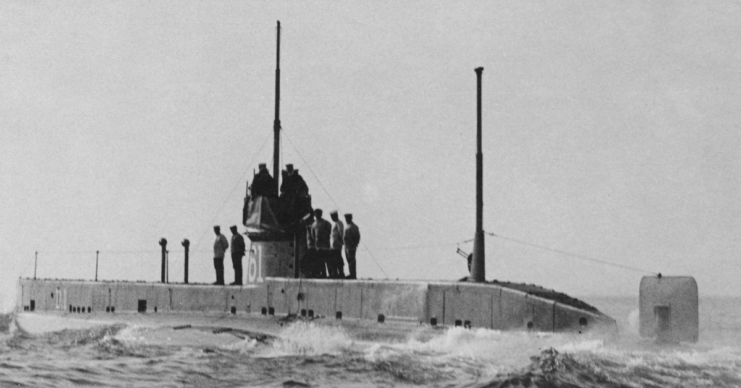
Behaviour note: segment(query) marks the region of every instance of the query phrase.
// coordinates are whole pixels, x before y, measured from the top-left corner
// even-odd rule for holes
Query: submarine
[[[176,329],[195,327],[226,331],[233,330],[261,335],[278,335],[281,327],[290,320],[303,319],[356,328],[361,332],[386,334],[400,338],[411,329],[457,327],[512,331],[567,333],[617,333],[616,321],[585,302],[553,290],[531,284],[486,281],[483,221],[483,200],[482,103],[481,90],[483,67],[476,68],[477,86],[476,225],[469,277],[459,280],[422,281],[331,278],[315,278],[307,258],[306,229],[313,210],[308,190],[286,189],[295,178],[290,171],[280,169],[280,21],[277,30],[273,172],[273,186],[259,192],[249,185],[241,216],[249,243],[242,285],[189,284],[188,279],[188,240],[184,240],[186,269],[184,283],[170,283],[166,275],[166,240],[162,238],[162,274],[160,282],[96,281],[53,279],[19,278],[16,306],[18,326],[33,333],[60,330],[86,324],[145,322],[158,325],[168,325]]]

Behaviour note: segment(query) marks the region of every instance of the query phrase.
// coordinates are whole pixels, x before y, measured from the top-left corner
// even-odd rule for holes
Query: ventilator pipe
[[[474,241],[474,245],[473,256],[469,281],[474,282],[485,282],[485,251],[483,229],[483,165],[482,142],[482,78],[483,66],[475,69],[477,76],[477,143],[476,166],[476,231]]]
[[[166,258],[167,252],[166,248],[167,244],[167,240],[165,238],[161,238],[159,242],[159,244],[161,247],[162,260],[161,265],[161,282],[164,283],[166,282],[165,275],[166,277]]]
[[[183,239],[182,244],[184,247],[184,284],[188,284],[189,261],[189,247],[190,243],[188,239]]]

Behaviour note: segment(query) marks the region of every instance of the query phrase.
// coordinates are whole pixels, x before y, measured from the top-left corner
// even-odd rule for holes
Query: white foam
[[[566,343],[566,344],[558,346],[555,349],[560,352],[575,352],[596,351],[600,349],[604,346],[604,340],[600,339],[595,339],[593,340],[586,340]]]
[[[343,328],[332,326],[324,326],[299,321],[292,324],[283,331],[278,339],[273,342],[272,350],[275,352],[271,354],[264,354],[265,356],[276,355],[307,355],[338,354],[350,348],[353,343]]]
[[[113,338],[119,341],[129,343],[137,343],[146,344],[146,340],[142,332],[150,328],[144,326],[134,325],[128,325],[113,336]]]
[[[584,336],[564,334],[520,332],[505,332],[480,328],[471,330],[457,327],[448,329],[441,335],[424,342],[412,340],[401,346],[418,351],[426,351],[493,362],[499,365],[515,366],[529,364],[529,357],[547,348],[562,348],[568,350],[589,350],[603,345],[602,340]]]
[[[421,340],[414,338],[402,343],[387,345],[377,344],[366,349],[364,358],[369,362],[382,364],[401,365],[413,364],[409,368],[421,370],[435,370],[444,375],[466,378],[473,376],[483,378],[516,371],[529,365],[531,361],[530,357],[537,355],[544,349],[561,346],[568,350],[586,350],[601,347],[603,341],[580,336],[545,333],[511,332],[483,329],[450,328],[427,340]]]
[[[250,338],[244,338],[246,339],[230,344],[220,346],[220,349],[239,352],[241,354],[251,353],[258,345],[258,340]]]

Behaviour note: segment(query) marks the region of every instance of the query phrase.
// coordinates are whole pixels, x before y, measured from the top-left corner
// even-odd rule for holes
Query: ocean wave
[[[32,335],[20,330],[15,331],[13,335],[5,341],[6,345],[12,348],[30,349],[35,348],[44,347],[60,349],[66,349],[85,346],[93,344],[97,344],[103,339],[115,334],[127,326],[123,324],[113,324],[115,325],[101,326],[85,329],[68,329],[47,333],[40,335]]]
[[[449,328],[441,331],[436,335],[422,339],[412,335],[407,341],[390,344],[377,343],[364,350],[364,360],[373,365],[377,371],[391,374],[400,381],[415,384],[433,384],[445,381],[472,384],[523,369],[530,362],[530,356],[539,353],[542,349],[574,341],[574,337],[549,333],[507,332],[484,329]]]
[[[600,338],[567,334],[511,332],[502,332],[482,329],[474,330],[452,328],[424,342],[414,339],[398,344],[376,344],[366,350],[365,359],[380,371],[392,374],[401,381],[417,384],[432,384],[442,381],[455,381],[457,385],[492,387],[730,387],[741,387],[741,349],[732,347],[710,347],[698,345],[660,346],[645,342],[614,342]]]
[[[12,334],[6,337],[2,343],[0,350],[34,352],[44,356],[49,359],[53,359],[60,354],[84,354],[100,360],[121,357],[128,357],[143,358],[167,355],[171,353],[160,346],[155,346],[139,341],[133,341],[137,332],[144,329],[133,325],[121,324],[112,324],[83,329],[67,329],[35,335],[30,334],[22,330],[11,330]]]
[[[0,313],[0,334],[10,334],[12,329],[14,325],[15,313]]]
[[[741,347],[699,344],[664,346],[633,339],[618,341],[585,335],[550,333],[504,332],[495,330],[454,328],[434,330],[411,331],[407,339],[394,342],[357,341],[341,326],[299,321],[287,326],[276,339],[267,343],[196,327],[185,330],[121,324],[35,335],[16,330],[0,343],[0,385],[20,383],[31,386],[48,386],[86,384],[102,386],[167,386],[171,385],[200,386],[219,383],[237,385],[246,378],[264,385],[288,384],[317,386],[349,384],[360,387],[374,385],[399,386],[549,387],[741,387]],[[6,332],[11,334],[13,325],[9,317]],[[39,374],[49,377],[40,379]]]
[[[712,349],[705,351],[680,349],[629,350],[588,342],[580,350],[579,346],[569,346],[561,349],[549,348],[532,357],[529,365],[521,370],[495,376],[479,387],[485,387],[730,387],[741,387],[741,353],[736,349]]]

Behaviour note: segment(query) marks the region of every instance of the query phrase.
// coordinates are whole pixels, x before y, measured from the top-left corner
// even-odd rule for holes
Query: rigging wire
[[[421,249],[434,248],[443,247],[456,246],[456,243],[450,243],[446,244],[434,244],[426,245],[406,246],[386,248],[374,248],[374,250],[379,251],[399,251],[408,250]]]
[[[426,244],[426,245],[402,246],[397,247],[381,248],[374,248],[374,250],[379,251],[398,251],[405,250],[422,249],[442,247],[460,246],[462,244],[468,243],[473,241],[475,239],[468,239],[459,242],[453,243]]]
[[[101,254],[110,254],[114,255],[123,254],[158,253],[162,253],[160,249],[125,250],[99,250],[91,249],[89,250],[50,250],[36,251],[37,253],[61,255],[80,255],[89,254],[94,256],[97,251]],[[190,249],[189,253],[196,253],[211,252],[211,249],[204,249],[196,250]],[[174,253],[184,253],[184,249],[168,249],[169,252]]]
[[[144,250],[96,250],[92,249],[90,250],[62,250],[58,251],[50,250],[38,251],[39,253],[54,254],[60,255],[79,254],[89,254],[93,255],[97,252],[109,254],[124,254],[147,253],[157,253],[161,250],[150,249]]]
[[[628,270],[655,275],[659,273],[638,268],[610,262],[603,260],[594,258],[587,256],[564,251],[516,239],[504,236],[489,232],[484,232],[488,235],[505,240],[540,249],[556,253],[578,259],[599,263],[605,265],[617,267]]]
[[[260,153],[267,143],[270,137],[270,134],[267,135],[261,146],[258,150],[254,155],[252,159],[247,165],[246,169],[242,174],[243,179],[236,184],[229,195],[224,201],[219,209],[213,218],[210,224],[213,224],[218,216],[219,216],[224,207],[244,179],[244,177],[249,171],[250,166],[252,166],[254,162]],[[196,248],[199,247],[202,240],[208,232],[210,230],[206,229],[197,242],[194,247]]]
[[[324,186],[321,181],[311,168],[308,163],[298,150],[286,132],[281,129],[281,130],[286,136],[286,138],[296,152],[307,167],[325,193],[333,203],[338,212],[340,208],[334,199],[329,193]],[[361,239],[360,244],[363,246],[364,250],[368,252],[372,259],[384,275],[387,280],[389,277],[365,243]]]
[[[321,181],[311,168],[307,161],[306,161],[285,131],[282,131],[286,136],[287,139],[306,166],[317,181],[325,193],[336,207],[339,209],[335,200],[329,193],[324,186]]]

